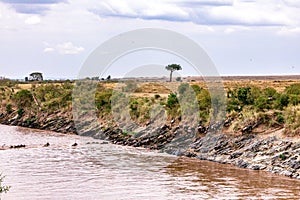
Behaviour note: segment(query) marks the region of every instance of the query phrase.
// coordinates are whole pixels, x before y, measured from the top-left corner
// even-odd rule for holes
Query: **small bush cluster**
[[[228,99],[227,108],[227,112],[231,114],[235,112],[239,113],[239,117],[236,121],[236,130],[240,129],[244,126],[248,125],[263,124],[269,127],[275,127],[280,126],[285,128],[286,133],[292,134],[294,135],[300,132],[299,128],[300,126],[300,113],[299,109],[300,97],[300,84],[292,84],[280,93],[273,88],[268,87],[264,89],[260,89],[255,87],[243,87],[228,91],[227,95]]]
[[[130,115],[132,119],[139,123],[143,123],[147,122],[150,118],[150,111],[153,104],[154,103],[150,101],[149,98],[145,97],[131,97],[129,101],[129,105]]]
[[[58,110],[60,110],[64,108],[70,107],[72,103],[72,98],[73,84],[70,82],[64,82],[66,83],[58,84],[46,84],[40,85],[34,88],[32,92],[35,98],[36,103],[42,110],[46,110],[49,112],[54,112]]]
[[[236,111],[241,111],[244,106],[250,105],[254,109],[258,111],[264,111],[273,109],[282,110],[289,105],[297,106],[300,102],[300,84],[295,84],[286,88],[285,92],[279,93],[273,88],[269,87],[261,90],[261,89],[254,87],[244,87],[232,90],[229,90],[227,95],[228,99],[227,109],[229,112],[233,110]]]
[[[285,113],[284,116],[285,124],[286,130],[285,128],[285,133],[289,135],[300,135],[300,105],[295,106],[291,105],[289,105],[284,112]]]
[[[178,117],[180,114],[180,107],[179,102],[177,96],[177,94],[173,93],[172,93],[168,95],[167,102],[166,101],[165,106],[167,110],[168,115],[172,118]]]
[[[11,186],[2,186],[2,181],[3,183],[4,175],[3,177],[1,173],[0,176],[0,194],[3,193],[5,193],[9,191],[10,187]]]
[[[111,111],[111,101],[112,93],[113,93],[111,89],[106,90],[102,89],[101,90],[97,90],[95,96],[95,102],[97,109],[99,113],[99,116],[103,116],[102,117],[110,113]]]

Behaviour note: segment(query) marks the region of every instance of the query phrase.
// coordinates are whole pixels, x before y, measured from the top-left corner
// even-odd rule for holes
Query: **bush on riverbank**
[[[2,186],[2,181],[3,183],[4,175],[3,177],[1,173],[0,176],[0,194],[3,193],[5,193],[9,191],[10,187],[11,186]]]
[[[294,136],[296,135],[300,135],[300,105],[294,106],[290,105],[290,107],[289,105],[285,111],[285,133],[288,135]]]
[[[36,105],[41,109],[39,110],[50,112],[54,112],[61,109],[70,108],[72,103],[72,97],[73,85],[72,83],[67,81],[61,84],[43,84],[32,88],[32,91],[34,95],[36,101]]]
[[[232,90],[227,93],[228,99],[227,107],[227,111],[229,115],[236,112],[239,114],[235,118],[235,122],[232,128],[236,131],[238,130],[240,131],[244,127],[248,126],[252,129],[257,127],[263,125],[267,128],[285,127],[286,131],[285,132],[290,135],[299,135],[300,119],[299,110],[300,88],[300,84],[293,84],[288,87],[281,93],[277,92],[274,88],[269,87],[264,89],[260,89],[256,87],[244,87]]]
[[[114,86],[110,83],[99,83],[95,93],[95,100],[85,99],[85,95],[81,95],[83,99],[75,99],[75,101],[80,101],[82,105],[81,112],[95,107],[99,118],[103,121],[112,121],[112,112],[122,113],[125,115],[130,115],[131,120],[143,125],[147,124],[150,120],[152,115],[156,115],[159,110],[165,110],[168,122],[170,119],[181,120],[182,115],[189,116],[193,116],[195,110],[198,110],[200,124],[203,126],[208,126],[210,122],[210,117],[214,115],[212,108],[212,102],[216,105],[222,104],[219,97],[211,97],[209,91],[200,86],[195,83],[191,85],[187,83],[177,84],[178,88],[178,93],[172,92],[165,86],[154,83],[146,83],[126,82],[124,87],[118,92],[113,90]],[[251,85],[247,86],[231,88],[227,88],[227,119],[217,119],[229,121],[226,125],[230,131],[239,132],[250,126],[249,130],[259,132],[267,129],[284,127],[286,134],[293,135],[300,135],[299,131],[300,123],[299,107],[300,101],[300,84],[296,83],[290,85],[283,90],[278,91],[271,87],[263,88]],[[63,115],[67,117],[71,120],[72,94],[74,85],[71,81],[67,81],[60,83],[40,83],[23,86],[19,86],[16,82],[2,81],[0,84],[0,94],[1,112],[6,115],[13,117],[17,115],[19,119],[24,119],[24,124],[33,123],[41,117],[45,118],[49,115]],[[92,91],[91,88],[84,88],[83,90]],[[159,90],[161,90],[170,94],[166,95]],[[115,103],[119,99],[121,104]]]

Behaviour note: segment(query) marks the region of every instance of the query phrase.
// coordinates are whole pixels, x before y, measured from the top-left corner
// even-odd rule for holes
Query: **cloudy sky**
[[[220,74],[225,75],[300,74],[300,0],[164,0],[31,0],[0,0],[0,76],[12,78],[22,78],[34,71],[42,71],[47,78],[71,78],[76,77],[82,65],[92,51],[105,41],[121,33],[141,28],[161,28],[171,30],[182,34],[197,42],[207,53],[215,64]],[[161,60],[154,59],[153,63],[163,65],[173,62],[183,63],[172,55],[158,54],[152,51],[152,57],[159,56]],[[128,67],[135,64],[130,63],[133,59],[142,60],[142,52],[141,55],[130,55],[122,62],[118,62],[124,74]],[[109,72],[114,76],[121,76],[118,70]],[[185,70],[182,75],[194,75],[192,71]],[[144,56],[148,58],[151,52],[145,52]]]

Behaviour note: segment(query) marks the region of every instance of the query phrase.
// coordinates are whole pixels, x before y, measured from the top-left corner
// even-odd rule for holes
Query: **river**
[[[261,171],[252,171],[231,166],[188,158],[177,157],[145,149],[121,146],[115,145],[91,138],[72,135],[65,135],[57,133],[0,125],[0,148],[6,150],[0,150],[0,171],[5,175],[4,184],[11,186],[10,191],[1,195],[2,200],[9,200],[28,199],[32,200],[41,199],[63,199],[67,200],[72,199],[128,200],[143,199],[185,199],[189,200],[198,199],[300,199],[300,181]],[[25,144],[26,148],[14,149],[8,149],[9,145]],[[75,142],[79,144],[75,147],[71,147]],[[48,142],[50,146],[42,147]]]

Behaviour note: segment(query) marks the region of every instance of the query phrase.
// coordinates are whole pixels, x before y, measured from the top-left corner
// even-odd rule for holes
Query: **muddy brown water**
[[[36,199],[99,199],[110,200],[119,199],[123,200],[148,199],[185,199],[190,200],[197,199],[300,199],[300,181],[276,175],[266,172],[241,169],[231,166],[194,159],[178,157],[152,151],[103,143],[103,141],[97,140],[91,138],[40,131],[0,125],[0,148],[6,150],[0,150],[0,170],[5,176],[4,185],[12,186],[9,192],[1,195],[1,200]],[[9,149],[9,145],[25,144],[27,148]],[[71,146],[74,142],[79,144],[75,147]],[[47,147],[43,147],[47,142],[51,144]]]

